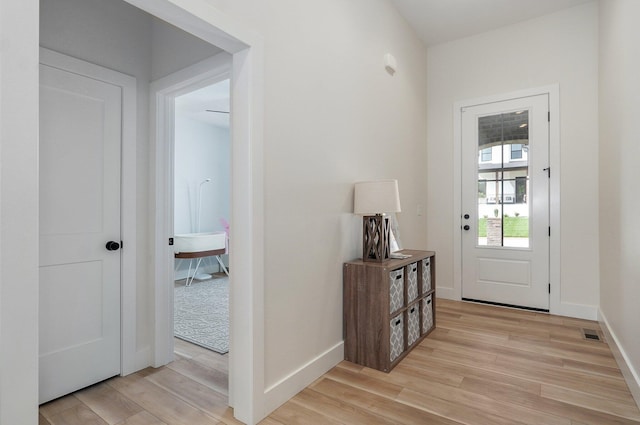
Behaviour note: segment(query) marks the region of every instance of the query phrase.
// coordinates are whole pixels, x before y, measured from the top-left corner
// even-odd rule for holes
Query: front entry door
[[[118,374],[121,369],[120,289],[121,281],[120,270],[121,256],[119,247],[113,244],[107,249],[107,242],[120,243],[120,170],[122,93],[120,87],[45,64],[40,64],[40,208],[39,373],[39,402],[43,403]]]
[[[549,309],[549,171],[548,167],[549,147],[548,94],[467,107],[461,109],[462,125],[462,295],[465,299],[545,310]]]

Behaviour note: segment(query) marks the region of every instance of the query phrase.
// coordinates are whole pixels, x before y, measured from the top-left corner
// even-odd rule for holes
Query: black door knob
[[[470,230],[470,226],[469,225],[465,225],[464,224],[463,229],[466,231]]]
[[[468,214],[464,214],[464,219],[469,219],[470,217],[470,215]]]
[[[110,251],[114,251],[119,249],[120,248],[120,244],[118,242],[114,241],[108,241],[106,244],[106,249]]]

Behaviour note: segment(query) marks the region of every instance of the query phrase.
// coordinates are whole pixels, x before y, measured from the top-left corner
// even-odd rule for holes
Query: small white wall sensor
[[[384,55],[384,61],[385,67],[388,73],[392,75],[396,72],[397,68],[397,62],[394,56],[389,53],[388,53]]]

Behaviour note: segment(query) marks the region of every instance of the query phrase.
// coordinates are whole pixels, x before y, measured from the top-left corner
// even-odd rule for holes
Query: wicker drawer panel
[[[407,310],[407,346],[409,347],[413,345],[419,338],[421,334],[420,329],[420,307],[419,303],[416,303]]]
[[[431,263],[430,258],[425,258],[427,259],[422,260],[422,294],[426,293],[431,290],[432,285],[431,278]]]
[[[395,312],[403,307],[404,301],[404,269],[402,268],[389,272],[389,289],[390,311],[391,313]]]
[[[404,350],[404,325],[403,314],[400,314],[391,319],[390,324],[390,361],[393,362]]]
[[[418,284],[418,263],[414,263],[407,266],[407,295],[408,299],[407,302],[410,303],[417,299],[419,295]]]
[[[422,300],[422,334],[426,333],[432,329],[434,323],[433,310],[432,295],[429,295]]]

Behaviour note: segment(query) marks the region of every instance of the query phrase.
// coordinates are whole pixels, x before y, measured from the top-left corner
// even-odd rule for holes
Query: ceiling
[[[588,2],[593,0],[391,0],[396,7],[418,34],[427,46],[438,44],[477,34],[501,27],[530,19]]]
[[[230,80],[226,79],[217,83],[191,92],[175,98],[175,108],[176,114],[183,114],[194,120],[202,121],[214,126],[228,128],[230,121],[230,114],[221,112],[230,112]],[[218,112],[209,112],[211,111],[220,111]]]
[[[502,144],[510,144],[515,143],[528,145],[529,133],[528,127],[529,119],[527,110],[522,110],[514,112],[498,114],[481,117],[478,120],[478,143],[480,149],[493,146],[498,146]]]

